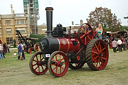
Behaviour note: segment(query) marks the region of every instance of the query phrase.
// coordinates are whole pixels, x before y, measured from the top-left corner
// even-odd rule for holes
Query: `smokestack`
[[[53,17],[52,19],[53,14],[53,10],[55,10],[51,7],[46,7],[45,11],[46,9],[46,14],[47,26],[47,35],[49,38],[52,34],[51,35],[52,31],[52,21]]]

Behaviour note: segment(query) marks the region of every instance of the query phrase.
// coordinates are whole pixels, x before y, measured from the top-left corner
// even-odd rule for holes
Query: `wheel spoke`
[[[101,49],[101,45],[99,41],[98,46],[100,51]]]
[[[43,66],[41,66],[42,68],[42,70],[44,70]]]
[[[99,52],[99,50],[96,44],[95,45],[96,48]]]
[[[38,66],[34,69],[36,70],[38,67]]]
[[[106,60],[106,58],[104,57],[100,57],[101,59]]]
[[[57,55],[55,56],[56,58],[56,62],[57,60]]]
[[[81,36],[80,39],[84,38],[85,36],[85,34]]]
[[[87,41],[86,37],[85,36],[85,46]]]
[[[84,33],[85,33],[83,29],[81,27],[81,31]]]
[[[36,58],[38,62],[38,58],[36,54]]]
[[[98,52],[92,50],[92,52],[98,55]]]
[[[64,61],[64,56],[60,61],[60,63],[63,59]]]
[[[64,69],[63,70],[65,69],[61,66],[60,68]]]
[[[36,64],[31,65],[34,66],[38,64]]]
[[[52,70],[54,71],[57,67],[56,65]]]
[[[99,52],[101,52],[105,50],[105,48],[104,48]]]
[[[96,57],[91,60],[94,61],[99,57],[97,55]]]
[[[87,33],[87,35],[93,31],[89,30]]]
[[[37,62],[37,61],[33,59],[33,61]]]
[[[87,36],[90,41],[92,39],[88,36]]]

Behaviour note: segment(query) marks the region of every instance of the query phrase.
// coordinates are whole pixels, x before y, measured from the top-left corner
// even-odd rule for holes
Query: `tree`
[[[99,23],[101,23],[103,28],[103,29],[107,31],[108,30],[112,31],[116,31],[120,30],[121,22],[120,20],[117,20],[117,16],[114,14],[112,14],[110,9],[106,8],[98,7],[100,8],[96,8],[95,11],[93,11],[90,13],[88,18],[86,19],[88,23],[92,26],[92,28],[96,29],[97,28]]]

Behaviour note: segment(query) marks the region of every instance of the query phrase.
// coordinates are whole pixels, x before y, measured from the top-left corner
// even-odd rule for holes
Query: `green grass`
[[[21,61],[16,58],[18,57],[13,55],[13,52],[17,51],[15,50],[11,50],[11,53],[7,53],[5,56],[7,57],[5,59],[1,59],[0,62],[0,85],[126,85],[128,82],[128,51],[113,53],[112,50],[109,49],[109,61],[107,66],[104,70],[100,71],[91,71],[87,65],[85,64],[83,68],[78,70],[74,70],[68,69],[67,73],[62,77],[58,78],[53,78],[49,72],[49,70],[45,75],[41,75],[39,76],[35,75],[30,71],[29,66],[29,61],[31,57],[34,53],[30,54],[25,53],[26,59]]]

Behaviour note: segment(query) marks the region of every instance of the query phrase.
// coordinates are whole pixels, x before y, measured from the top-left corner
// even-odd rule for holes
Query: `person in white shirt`
[[[120,38],[119,37],[117,43],[118,45],[118,49],[120,53],[122,50],[122,42]]]

